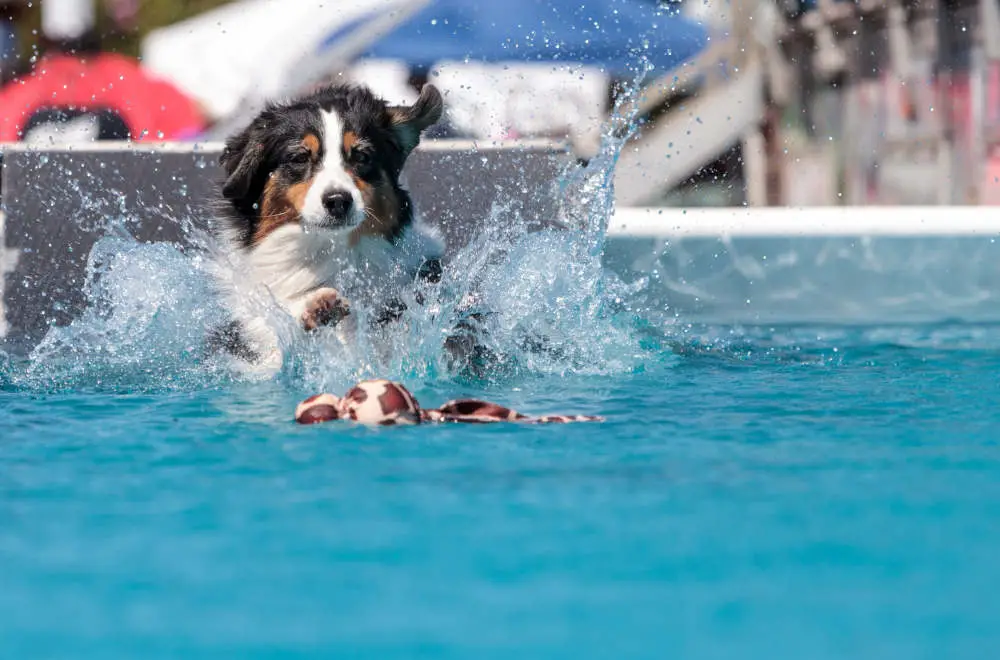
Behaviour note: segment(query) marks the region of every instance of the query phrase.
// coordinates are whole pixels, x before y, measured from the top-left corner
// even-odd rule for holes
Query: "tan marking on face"
[[[349,154],[353,148],[360,140],[354,132],[350,131],[345,131],[342,140],[343,150],[345,154]]]
[[[375,184],[370,183],[352,174],[355,184],[361,193],[365,206],[365,217],[363,221],[351,234],[351,245],[356,244],[363,236],[374,236],[388,238],[397,230],[400,220],[400,205],[399,200],[392,186],[386,181]]]
[[[269,235],[282,226],[298,222],[300,218],[305,199],[311,184],[311,179],[301,182],[288,185],[281,181],[276,177],[272,177],[265,186],[261,204],[258,225],[254,234],[254,243],[259,244]]]
[[[320,139],[315,134],[309,133],[303,138],[302,143],[311,153],[314,161],[318,158],[321,145]]]

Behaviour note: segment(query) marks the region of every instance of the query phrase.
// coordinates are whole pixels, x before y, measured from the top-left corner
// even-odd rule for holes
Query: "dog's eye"
[[[372,156],[369,152],[360,150],[353,150],[350,157],[353,164],[358,167],[364,168],[370,166],[372,161]]]
[[[306,151],[298,151],[291,153],[287,159],[289,163],[298,164],[305,164],[309,162],[311,158],[311,154]]]

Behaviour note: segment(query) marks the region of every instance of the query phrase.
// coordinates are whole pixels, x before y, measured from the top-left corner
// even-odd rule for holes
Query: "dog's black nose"
[[[346,219],[351,209],[353,202],[352,196],[349,192],[341,190],[332,190],[324,193],[322,200],[324,207],[333,219],[342,220]]]

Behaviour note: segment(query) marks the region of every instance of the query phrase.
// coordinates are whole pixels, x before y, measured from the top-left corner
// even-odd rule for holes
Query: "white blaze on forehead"
[[[323,159],[319,165],[306,196],[302,212],[302,218],[306,225],[321,224],[327,219],[327,212],[322,201],[325,193],[335,191],[345,191],[351,194],[353,201],[352,218],[345,229],[359,225],[364,216],[364,202],[360,192],[351,177],[346,171],[343,156],[343,143],[344,125],[340,116],[334,111],[321,111],[323,123]]]

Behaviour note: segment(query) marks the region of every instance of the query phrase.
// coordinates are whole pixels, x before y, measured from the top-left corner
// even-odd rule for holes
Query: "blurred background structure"
[[[40,144],[92,139],[217,140],[247,120],[266,98],[293,95],[330,80],[362,80],[391,101],[413,100],[421,83],[432,79],[447,95],[449,114],[434,136],[502,140],[542,137],[564,138],[581,160],[596,155],[616,91],[639,79],[643,87],[630,106],[643,125],[620,158],[616,178],[618,204],[629,206],[1000,204],[1000,0],[547,0],[339,0],[0,0],[0,141],[28,141]]]

